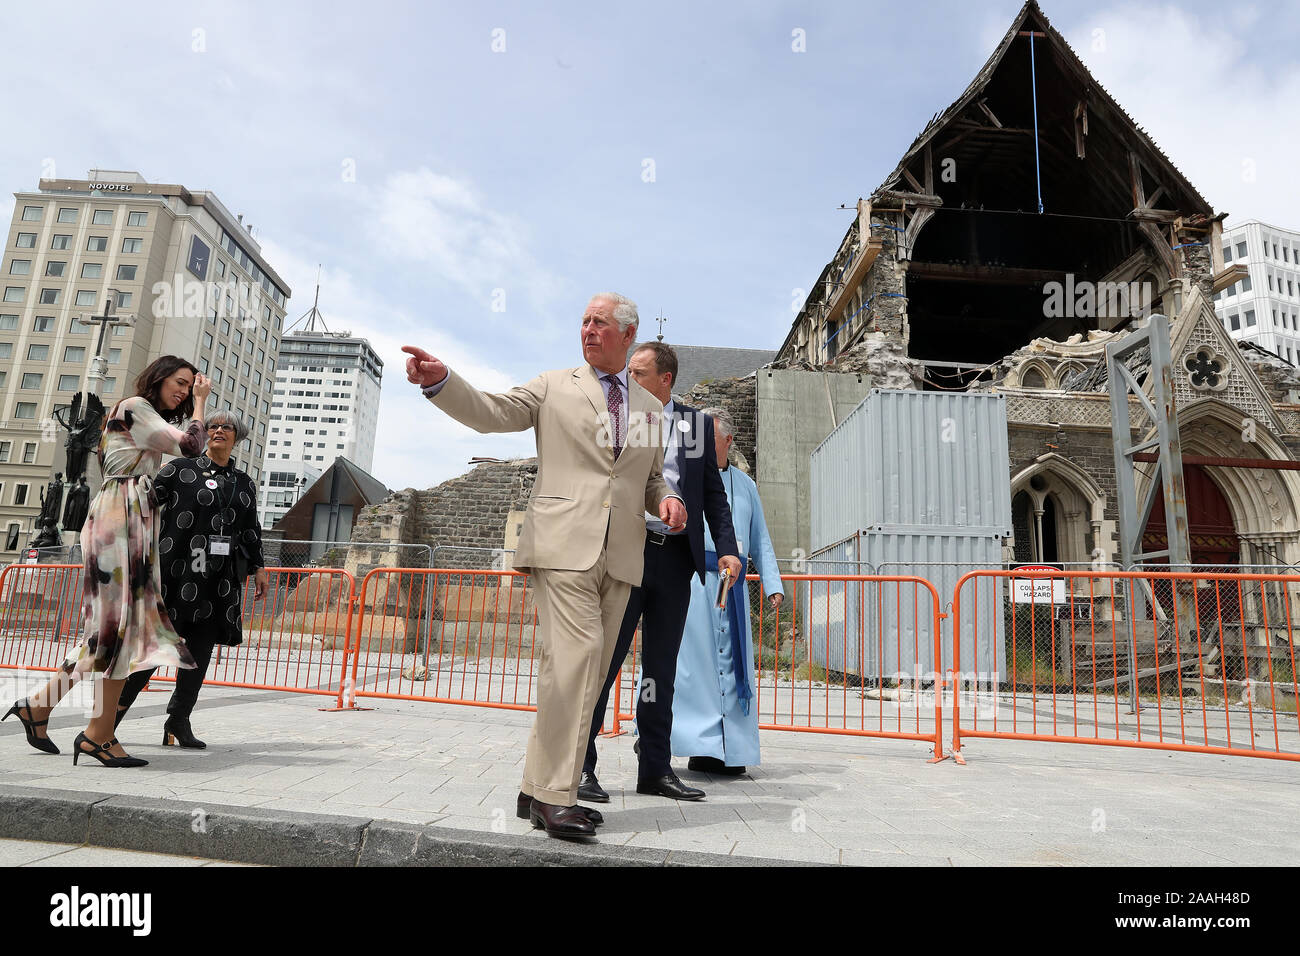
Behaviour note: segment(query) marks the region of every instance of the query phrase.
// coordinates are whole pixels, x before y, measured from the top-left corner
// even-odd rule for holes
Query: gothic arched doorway
[[[1230,505],[1222,492],[1202,466],[1183,464],[1189,531],[1191,563],[1220,566],[1239,564],[1240,545]],[[1163,497],[1158,494],[1144,532],[1142,546],[1144,551],[1162,550],[1169,546]]]
[[[1208,570],[1226,573],[1234,572],[1240,560],[1240,543],[1229,502],[1204,468],[1197,465],[1183,464],[1189,531],[1190,560],[1192,564],[1211,566]],[[1214,585],[1198,585],[1196,592],[1197,627],[1208,627],[1212,621],[1236,621],[1241,619],[1240,593],[1236,586],[1224,582]],[[1155,502],[1143,536],[1143,550],[1164,550],[1168,545],[1167,527],[1163,496],[1159,495]],[[1172,589],[1167,582],[1156,582],[1153,589],[1167,614],[1172,611]],[[1167,558],[1161,557],[1151,563],[1168,564]]]

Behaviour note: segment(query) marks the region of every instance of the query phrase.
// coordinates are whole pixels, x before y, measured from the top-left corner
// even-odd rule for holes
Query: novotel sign
[[[132,184],[126,183],[90,183],[91,190],[110,191],[119,191],[128,192],[132,190]]]

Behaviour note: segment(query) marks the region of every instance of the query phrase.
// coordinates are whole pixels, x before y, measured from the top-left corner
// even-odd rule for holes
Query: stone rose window
[[[1190,385],[1196,390],[1217,391],[1226,387],[1229,368],[1228,360],[1220,354],[1207,347],[1201,347],[1188,354],[1183,362],[1187,371]]]

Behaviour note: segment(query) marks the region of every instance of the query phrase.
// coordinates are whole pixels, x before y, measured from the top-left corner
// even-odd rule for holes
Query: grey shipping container
[[[929,392],[873,389],[811,454],[811,552],[815,552],[860,531],[971,534],[1007,537],[1011,532],[1010,472],[1005,397],[999,394]]]
[[[809,642],[809,658],[829,670],[874,679],[918,674],[924,677],[954,669],[951,607],[957,582],[969,571],[1001,568],[1001,539],[992,535],[862,533],[812,556],[816,561],[835,560],[835,572],[819,568],[817,573],[870,574],[920,577],[930,582],[938,593],[939,611],[950,616],[940,622],[940,666],[934,666],[934,600],[929,590],[917,584],[862,582],[812,582],[799,597],[807,611],[802,632]],[[963,591],[963,631],[960,672],[984,683],[1006,674],[1004,625],[996,618],[1004,612],[1002,579],[986,578],[968,584]]]

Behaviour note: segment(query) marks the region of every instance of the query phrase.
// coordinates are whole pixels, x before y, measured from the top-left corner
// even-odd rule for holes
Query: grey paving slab
[[[0,840],[0,866],[9,867],[31,865],[39,861],[65,853],[74,848],[76,844],[50,843],[16,840]]]
[[[209,862],[199,858],[140,852],[130,850],[93,847],[76,847],[59,854],[40,859],[26,865],[34,867],[156,867],[160,866],[177,867],[197,867]]]
[[[683,780],[706,789],[706,800],[687,804],[635,793],[636,766],[631,737],[599,738],[600,778],[613,800],[600,808],[608,820],[594,846],[654,865],[674,865],[673,853],[704,852],[716,861],[730,857],[860,865],[1284,865],[1300,858],[1300,825],[1292,811],[1300,800],[1300,767],[1292,763],[1034,742],[967,740],[965,765],[927,763],[928,747],[908,741],[763,732],[763,762],[740,778],[715,778],[678,768]],[[278,838],[278,816],[290,832],[326,834],[318,864],[349,865],[386,854],[408,865],[451,861],[576,862],[513,814],[531,714],[388,700],[366,713],[322,713],[318,698],[208,687],[195,716],[195,731],[210,744],[203,752],[160,747],[155,740],[161,709],[123,735],[131,751],[151,760],[150,767],[126,772],[71,766],[69,756],[29,755],[19,727],[0,725],[0,752],[10,752],[13,771],[0,776],[0,837],[26,836],[80,844],[132,838],[134,849],[157,850],[159,844],[134,837],[132,827],[189,828],[196,807],[243,830],[249,842],[239,859],[254,859]],[[51,723],[60,745],[81,727],[79,715]],[[470,847],[491,836],[491,852]],[[188,852],[215,857],[210,846]]]

